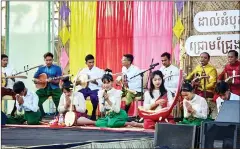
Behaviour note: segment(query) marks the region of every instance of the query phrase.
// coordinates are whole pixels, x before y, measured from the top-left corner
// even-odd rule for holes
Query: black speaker
[[[224,101],[221,107],[218,115],[217,116],[215,121],[222,122],[229,122],[240,123],[240,99],[239,101],[237,100],[228,100]]]
[[[158,149],[175,149],[186,148],[184,149],[191,148],[197,148],[199,144],[200,136],[200,127],[195,126],[183,125],[179,125],[162,123],[158,123],[157,125],[156,123],[154,138],[154,147]]]
[[[214,121],[210,122],[204,122],[201,127],[200,144],[200,148],[228,148],[226,149],[240,148],[240,123],[219,122]]]

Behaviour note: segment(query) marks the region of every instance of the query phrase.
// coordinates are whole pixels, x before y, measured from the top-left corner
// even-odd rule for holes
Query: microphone
[[[105,99],[104,99],[102,104],[105,106]],[[107,90],[103,91],[106,93],[107,93]],[[105,93],[103,93],[103,94],[104,94]]]
[[[159,63],[155,63],[155,64],[150,65],[150,67],[154,67],[159,65]]]

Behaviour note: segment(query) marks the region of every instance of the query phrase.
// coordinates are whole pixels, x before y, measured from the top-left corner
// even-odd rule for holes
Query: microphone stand
[[[130,79],[134,78],[138,76],[141,76],[141,99],[143,99],[143,77],[144,73],[151,70],[155,68],[155,66],[152,66],[151,68],[151,65],[149,69],[145,70],[134,76],[130,78]],[[136,119],[138,122],[138,100],[136,105],[137,107],[137,112]]]
[[[149,81],[151,73],[152,73],[152,68],[149,72],[149,74],[147,82],[147,87],[149,82]],[[151,63],[150,68],[152,65],[154,60],[153,57]]]

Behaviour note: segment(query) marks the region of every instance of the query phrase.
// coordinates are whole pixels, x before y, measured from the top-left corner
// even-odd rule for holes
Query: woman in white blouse
[[[150,80],[151,80],[150,85],[149,91],[146,91],[144,94],[144,109],[147,110],[158,110],[167,106],[168,104],[166,103],[168,103],[166,94],[167,92],[164,86],[164,84],[163,75],[161,71],[157,70],[157,71],[152,72]]]
[[[153,72],[152,73],[150,79],[150,87],[148,92],[147,90],[144,94],[144,104],[143,106],[144,110],[149,111],[147,110],[152,110],[156,111],[168,106],[169,106],[169,104],[167,98],[167,92],[164,86],[164,84],[163,75],[161,71],[157,70]],[[144,128],[147,129],[154,129],[156,121],[155,121],[151,119],[144,119]]]
[[[100,112],[104,113],[105,117],[101,118],[100,117],[97,121],[93,121],[86,118],[81,117],[81,118],[77,120],[78,125],[95,125],[98,127],[108,127],[115,128],[122,127],[127,125],[136,126],[138,127],[138,124],[135,122],[127,122],[128,118],[127,112],[121,109],[120,110],[121,105],[121,101],[122,91],[118,90],[113,87],[113,78],[111,74],[111,70],[107,69],[105,74],[103,75],[102,80],[103,84],[102,88],[104,89],[98,91],[99,105]]]
[[[71,81],[67,80],[65,80],[62,86],[62,88],[63,94],[61,95],[59,104],[58,109],[59,113],[65,115],[70,109],[71,102],[70,98],[72,95],[73,93],[73,110],[76,114],[77,118],[81,117],[82,116],[86,117],[87,116],[86,111],[86,106],[84,97],[82,93],[78,92],[72,92],[72,88],[73,86]]]
[[[202,121],[205,121],[203,120],[207,119],[208,111],[208,105],[205,98],[202,97],[193,93],[193,88],[190,83],[186,83],[182,85],[181,94],[184,99],[183,102],[184,118],[182,122],[179,123],[184,124],[195,125],[200,126]]]

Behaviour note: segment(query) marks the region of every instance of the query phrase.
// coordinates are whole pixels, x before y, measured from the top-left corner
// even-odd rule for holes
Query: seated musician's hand
[[[18,101],[19,105],[22,105],[24,102],[23,97],[18,94],[16,96],[16,100]]]
[[[109,95],[108,94],[104,92],[103,96],[104,100],[108,100],[109,99]]]
[[[232,84],[232,82],[233,78],[229,79],[228,79],[226,83],[231,84]]]
[[[96,80],[92,80],[94,81],[91,81],[91,83],[98,85],[98,82]]]
[[[156,104],[158,104],[162,106],[167,103],[167,100],[165,99],[161,99],[157,101],[156,100]]]
[[[124,86],[128,88],[128,83],[126,82],[125,81]]]
[[[200,86],[200,81],[196,81],[192,83],[194,87],[195,86]]]
[[[76,83],[76,85],[81,85],[83,83],[79,80],[75,81],[72,83]]]

